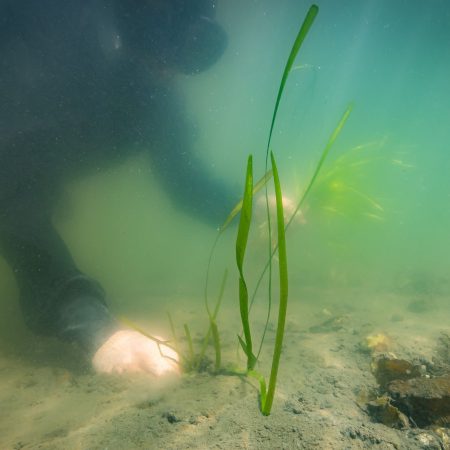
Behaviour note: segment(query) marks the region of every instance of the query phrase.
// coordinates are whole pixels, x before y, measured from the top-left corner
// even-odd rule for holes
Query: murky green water
[[[450,4],[445,0],[318,0],[320,12],[302,47],[285,89],[272,140],[289,218],[289,202],[295,206],[306,188],[329,138],[349,104],[354,106],[301,210],[287,232],[290,298],[282,387],[272,430],[282,430],[280,441],[270,441],[268,448],[276,448],[296,426],[317,429],[310,441],[321,448],[335,448],[342,434],[352,443],[346,426],[362,414],[352,399],[366,384],[375,389],[367,344],[370,333],[387,341],[389,351],[398,344],[409,358],[414,347],[424,361],[433,360],[433,348],[439,340],[442,367],[448,367],[448,340],[445,317],[450,312]],[[144,154],[66,184],[64,195],[52,219],[81,271],[99,281],[106,291],[113,314],[150,324],[157,333],[170,334],[166,311],[172,312],[180,333],[184,321],[191,323],[197,346],[199,329],[208,322],[203,301],[209,254],[218,230],[195,215],[188,215],[158,181],[157,168]],[[229,35],[226,53],[211,69],[191,77],[179,74],[174,82],[182,95],[189,122],[193,123],[194,150],[211,174],[242,192],[248,153],[254,155],[255,180],[264,175],[265,150],[275,99],[284,65],[308,4],[300,0],[223,1],[217,4],[217,19]],[[128,395],[129,386],[107,383],[87,371],[81,377],[52,369],[64,367],[67,358],[58,359],[58,342],[36,341],[24,328],[14,274],[3,259],[0,260],[0,346],[12,360],[4,359],[2,369],[6,375],[0,388],[4,399],[10,399],[12,419],[30,408],[29,422],[20,430],[12,430],[5,439],[32,447],[38,441],[49,448],[76,448],[78,437],[89,449],[130,442],[128,435],[145,437],[132,448],[148,448],[147,423],[138,422],[160,400],[144,402],[145,382],[140,392]],[[188,382],[145,419],[157,431],[159,447],[186,448],[191,436],[185,429],[216,417],[226,417],[226,429],[219,432],[219,440],[228,435],[237,411],[218,411],[236,392],[235,407],[247,410],[250,396],[254,410],[247,414],[259,418],[254,393],[240,392],[239,381],[231,377],[198,378],[198,387]],[[209,283],[210,300],[216,296],[224,269],[229,272],[219,324],[226,362],[245,364],[236,356],[234,339],[240,328],[238,306],[238,273],[235,265],[236,222],[222,236],[213,257]],[[267,222],[262,191],[256,196],[245,268],[251,294],[267,260]],[[83,408],[73,410],[72,420],[64,424],[43,405],[42,424],[30,419],[42,413],[35,407],[46,395],[63,409],[81,397]],[[267,285],[263,282],[253,314],[255,336],[261,336],[266,313]],[[341,406],[349,414],[344,425],[337,418],[327,429],[338,430],[329,442],[321,435],[322,411],[330,411],[330,418]],[[161,427],[161,417],[174,409],[185,428],[179,433]],[[275,326],[269,326],[263,373],[267,374]],[[384,434],[379,424],[380,442],[403,442],[405,435]],[[104,400],[101,419],[91,418],[93,408],[86,406]],[[251,433],[264,428],[259,422],[250,422],[250,447],[259,448]],[[131,431],[109,430],[119,416]],[[98,435],[69,433],[90,424]],[[232,433],[240,446],[248,438],[247,431]],[[197,393],[208,409],[207,413],[196,411]],[[313,405],[307,415],[298,416],[295,408]],[[322,388],[309,384],[305,366]],[[274,293],[279,282],[274,268]],[[298,393],[306,386],[302,405]],[[218,399],[208,394],[218,388]],[[359,424],[371,421],[364,415]],[[177,407],[184,405],[183,413],[176,412]],[[214,433],[212,424],[204,433]],[[242,398],[246,407],[237,406]]]
[[[284,193],[295,202],[306,185],[327,140],[348,104],[354,102],[354,109],[305,205],[303,222],[292,226],[288,234],[288,254],[293,290],[303,285],[365,286],[369,289],[414,289],[416,279],[435,290],[449,290],[450,215],[449,146],[450,62],[449,30],[450,12],[447,2],[389,2],[319,2],[321,10],[301,52],[287,86],[276,125],[273,147],[278,159]],[[112,304],[124,311],[154,298],[201,297],[208,250],[214,238],[214,228],[177,210],[157,183],[147,160],[137,158],[102,174],[69,186],[66,207],[55,220],[82,270],[99,279],[110,294]],[[234,185],[242,186],[247,153],[254,154],[257,177],[263,173],[264,152],[274,100],[285,60],[305,8],[302,3],[265,1],[245,4],[233,1],[218,5],[219,20],[229,33],[229,46],[223,58],[211,70],[193,77],[179,77],[178,83],[185,96],[190,118],[198,124],[197,151],[216,176]],[[216,262],[221,267],[229,267],[234,278],[233,253],[234,228],[224,239],[223,250]],[[248,265],[256,274],[263,258],[261,231],[255,231],[253,238],[256,257],[249,256]],[[15,298],[3,293],[3,308]],[[6,267],[2,273],[4,291],[9,275]]]

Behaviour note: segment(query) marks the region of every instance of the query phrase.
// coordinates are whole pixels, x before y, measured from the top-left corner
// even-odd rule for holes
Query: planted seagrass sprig
[[[244,276],[243,267],[244,259],[250,227],[252,211],[253,171],[252,158],[251,154],[248,159],[245,182],[244,194],[243,198],[237,237],[236,240],[236,261],[239,274],[239,297],[240,315],[243,329],[244,339],[238,336],[239,341],[242,348],[247,357],[247,370],[253,370],[256,363],[256,358],[253,353],[249,317],[248,288]]]

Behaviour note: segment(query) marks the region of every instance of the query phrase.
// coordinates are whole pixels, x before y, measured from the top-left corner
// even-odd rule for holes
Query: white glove
[[[107,340],[97,351],[93,356],[92,364],[96,372],[101,373],[149,373],[158,377],[173,374],[179,375],[180,371],[178,354],[174,350],[163,344],[159,344],[155,341],[134,330],[124,329],[116,332],[111,336]]]

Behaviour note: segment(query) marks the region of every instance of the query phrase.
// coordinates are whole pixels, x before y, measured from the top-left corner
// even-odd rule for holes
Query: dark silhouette
[[[133,153],[148,152],[159,179],[180,207],[216,223],[224,217],[235,199],[234,195],[210,177],[205,168],[192,152],[192,139],[195,135],[195,127],[187,122],[181,101],[172,83],[175,72],[193,74],[206,69],[220,57],[226,47],[226,34],[214,20],[215,5],[213,0],[0,0],[0,250],[14,271],[20,290],[21,307],[28,326],[36,332],[79,342],[86,350],[93,352],[117,327],[106,306],[104,292],[97,282],[79,271],[64,243],[52,226],[51,217],[63,185],[71,179],[121,161]]]

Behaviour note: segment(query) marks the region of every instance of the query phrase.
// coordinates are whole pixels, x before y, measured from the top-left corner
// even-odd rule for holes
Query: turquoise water
[[[450,294],[450,5],[448,1],[374,0],[318,0],[320,10],[295,63],[282,98],[271,145],[277,159],[287,210],[298,203],[314,172],[327,141],[349,105],[354,107],[302,208],[287,233],[290,305],[273,415],[263,418],[258,409],[257,383],[234,372],[186,374],[173,389],[148,378],[109,377],[94,374],[86,360],[74,348],[51,339],[37,339],[25,328],[18,304],[18,289],[11,269],[0,259],[0,396],[9,415],[0,428],[5,448],[152,448],[309,448],[421,448],[428,431],[415,426],[401,431],[373,420],[366,407],[372,396],[387,395],[374,377],[376,359],[383,353],[420,364],[420,382],[448,373],[448,301]],[[206,270],[217,228],[183,212],[159,183],[154,165],[143,154],[68,184],[52,220],[80,269],[103,285],[113,314],[128,318],[155,335],[171,336],[166,312],[172,313],[179,338],[185,322],[191,326],[195,349],[201,348],[204,330],[208,325],[204,302]],[[227,52],[211,69],[194,76],[177,75],[176,86],[185,100],[188,118],[195,126],[195,152],[216,178],[243,192],[246,158],[253,153],[256,180],[263,175],[268,134],[278,87],[287,57],[309,3],[291,0],[224,0],[217,5],[217,19],[229,36]],[[208,292],[211,305],[217,295],[224,270],[229,273],[218,321],[221,339],[223,367],[245,370],[244,356],[238,355],[236,337],[240,329],[235,243],[237,219],[222,236],[213,255]],[[262,192],[255,196],[252,226],[244,268],[251,295],[267,259],[267,222]],[[274,323],[278,298],[277,256],[274,257],[272,319],[257,369],[268,379],[276,328]],[[266,318],[267,278],[261,288],[251,318],[254,342],[259,342]],[[442,441],[448,443],[448,414],[439,423]],[[186,338],[181,338],[181,349],[187,354]],[[214,348],[206,350],[212,362]],[[270,181],[267,194],[274,195]]]
[[[312,192],[305,213],[307,224],[290,231],[289,255],[294,279],[305,269],[312,278],[323,277],[332,285],[331,271],[351,284],[369,281],[388,288],[419,273],[430,277],[430,281],[446,278],[448,284],[450,193],[448,144],[450,52],[448,24],[450,11],[446,2],[330,2],[319,2],[319,15],[306,40],[286,88],[277,123],[273,148],[277,155],[284,189],[294,198],[304,187],[318,160],[325,143],[348,104],[354,101],[354,109],[330,156],[325,172],[343,155],[346,160],[333,180],[345,185],[338,194],[323,186]],[[238,6],[232,2],[220,10],[231,36],[229,49],[222,61],[209,73],[187,81],[190,101],[204,122],[205,156],[220,175],[239,183],[243,176],[234,167],[244,165],[246,153],[253,152],[261,175],[268,127],[282,69],[305,7],[304,3],[286,2],[275,6],[273,2],[260,2],[256,5]],[[336,210],[334,214],[325,214],[324,206]],[[361,151],[350,151],[360,145]]]
[[[422,2],[390,1],[319,1],[320,13],[301,51],[287,85],[278,116],[272,146],[278,160],[283,190],[295,203],[308,182],[326,142],[348,104],[353,101],[354,109],[331,153],[320,179],[306,202],[303,223],[294,225],[288,233],[288,257],[294,297],[302,286],[318,286],[397,290],[414,286],[414,278],[425,279],[438,290],[449,290],[450,213],[449,142],[450,9],[445,1]],[[101,281],[118,312],[177,296],[201,300],[208,252],[216,234],[214,228],[179,211],[156,182],[149,162],[139,157],[100,175],[79,181],[67,187],[67,203],[54,219],[82,270]],[[307,6],[305,2],[247,2],[230,1],[217,5],[218,20],[230,34],[226,54],[212,69],[196,76],[180,76],[176,82],[186,99],[190,118],[198,124],[197,151],[214,174],[234,186],[242,186],[247,155],[254,154],[256,178],[263,174],[265,147],[273,106],[285,61]],[[217,279],[225,266],[235,275],[233,262],[235,227],[224,238],[216,260]],[[259,229],[264,219],[255,225],[251,244],[255,254],[247,259],[250,273],[258,274],[265,255]],[[8,304],[15,295],[10,273],[4,266],[2,284]]]

